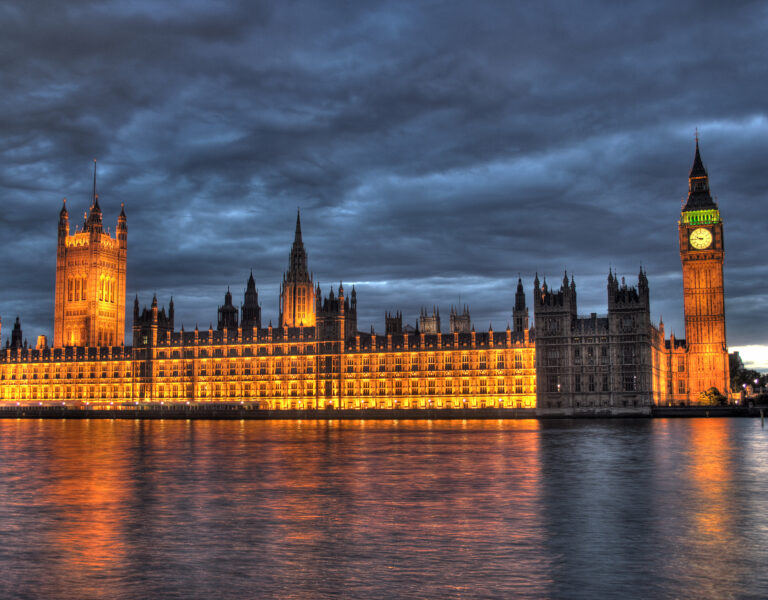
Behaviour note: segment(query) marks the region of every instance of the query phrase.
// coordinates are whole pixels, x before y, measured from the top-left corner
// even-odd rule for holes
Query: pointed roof
[[[707,173],[702,161],[700,154],[698,138],[697,136],[696,141],[695,156],[694,161],[689,174],[689,178],[700,177],[707,177]]]
[[[66,198],[63,198],[62,208],[61,209],[60,213],[60,217],[68,217],[68,212],[66,208]]]
[[[307,255],[303,245],[300,220],[300,214],[297,210],[297,217],[294,242],[290,254],[289,265],[289,269],[284,277],[287,281],[296,282],[307,282],[311,281],[307,265]]]
[[[703,165],[699,148],[698,136],[697,135],[694,161],[689,174],[689,193],[683,212],[700,210],[717,209],[717,205],[713,200],[710,194],[708,178],[707,172]]]
[[[521,277],[519,277],[516,291],[515,298],[514,310],[519,311],[525,310],[525,294],[523,286]],[[536,281],[536,287],[538,284],[538,278]]]
[[[256,292],[255,280],[253,276],[252,270],[251,270],[249,278],[247,282],[246,293],[246,295],[253,294],[257,293]]]

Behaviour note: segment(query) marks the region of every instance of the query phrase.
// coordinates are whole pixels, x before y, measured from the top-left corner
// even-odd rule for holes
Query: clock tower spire
[[[693,403],[697,403],[700,393],[714,386],[727,396],[729,385],[729,373],[725,322],[723,272],[724,250],[723,226],[717,203],[711,198],[708,175],[701,158],[697,136],[694,162],[689,174],[689,193],[679,221],[679,238],[683,277],[685,323],[688,372],[688,398]]]

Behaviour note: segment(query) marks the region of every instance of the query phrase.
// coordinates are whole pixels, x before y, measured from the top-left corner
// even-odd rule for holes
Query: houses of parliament
[[[510,310],[512,326],[500,331],[475,331],[468,307],[450,308],[448,329],[442,328],[439,310],[422,310],[416,326],[404,325],[401,312],[386,313],[384,333],[359,331],[357,320],[357,290],[340,285],[325,295],[310,273],[298,214],[288,264],[280,286],[279,324],[263,326],[255,277],[249,276],[239,309],[228,289],[218,310],[217,328],[187,330],[175,328],[173,300],[161,308],[156,297],[144,308],[137,297],[133,300],[132,339],[125,338],[127,219],[122,205],[114,235],[105,232],[95,177],[91,205],[84,222],[72,232],[65,200],[59,214],[56,265],[54,331],[52,345],[41,335],[33,348],[24,338],[18,316],[0,357],[0,403],[37,404],[248,403],[261,409],[466,408],[529,408],[541,415],[614,414],[648,413],[653,405],[697,404],[703,391],[714,387],[727,395],[729,378],[725,326],[723,276],[724,240],[719,208],[712,198],[697,141],[687,197],[678,224],[685,316],[685,340],[666,336],[663,323],[651,323],[648,278],[642,268],[631,284],[609,270],[606,287],[607,314],[579,315],[575,279],[566,273],[556,284],[534,278],[532,294],[533,323],[529,323],[529,309],[522,280],[518,280]]]

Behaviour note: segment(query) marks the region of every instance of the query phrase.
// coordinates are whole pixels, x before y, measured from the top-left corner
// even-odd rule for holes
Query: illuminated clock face
[[[708,248],[712,242],[712,234],[708,229],[702,228],[697,228],[690,233],[689,240],[692,247],[700,250]]]

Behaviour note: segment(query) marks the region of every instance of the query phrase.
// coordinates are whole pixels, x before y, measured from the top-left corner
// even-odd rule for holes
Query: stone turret
[[[619,277],[609,270],[607,287],[609,319],[612,331],[617,332],[629,333],[638,329],[642,331],[650,330],[650,306],[648,281],[645,273],[641,267],[638,276],[638,286],[628,286],[624,278],[619,281]]]
[[[11,336],[11,340],[10,345],[11,349],[21,349],[24,345],[23,334],[20,322],[19,316],[17,316],[14,324]]]
[[[451,306],[450,310],[449,319],[451,333],[470,333],[471,329],[471,321],[469,307],[465,304],[461,313],[459,313],[457,308]]]
[[[339,284],[338,296],[334,296],[333,289],[330,290],[329,294],[323,301],[318,303],[317,324],[318,338],[326,340],[347,340],[353,338],[357,332],[356,294],[354,302],[344,296],[343,284]]]
[[[536,324],[537,339],[543,335],[570,335],[572,324],[577,315],[577,297],[574,277],[569,280],[566,272],[560,290],[554,291],[549,289],[545,276],[541,288],[539,288],[538,274],[534,282],[534,317]]]
[[[529,328],[529,315],[523,286],[521,278],[519,277],[515,297],[515,302],[513,312],[513,321],[514,333],[520,334]]]
[[[395,313],[385,312],[385,334],[398,334],[402,333],[403,329],[402,320],[402,313],[399,311]]]
[[[244,295],[244,301],[241,307],[241,326],[244,329],[261,328],[261,308],[258,299],[258,292],[256,288],[253,273],[251,272]]]
[[[224,304],[218,307],[217,330],[221,331],[226,329],[229,330],[236,330],[238,327],[238,311],[232,302],[232,296],[229,286],[225,295]]]
[[[433,306],[432,314],[430,316],[426,308],[422,307],[420,311],[419,322],[419,329],[421,333],[428,334],[436,334],[441,331],[439,309]]]
[[[174,315],[173,300],[171,299],[168,312],[166,313],[165,307],[159,308],[158,305],[157,296],[153,296],[152,304],[149,309],[145,307],[139,314],[138,297],[136,299],[134,305],[133,342],[134,347],[157,345],[158,340],[163,339],[174,330]]]

